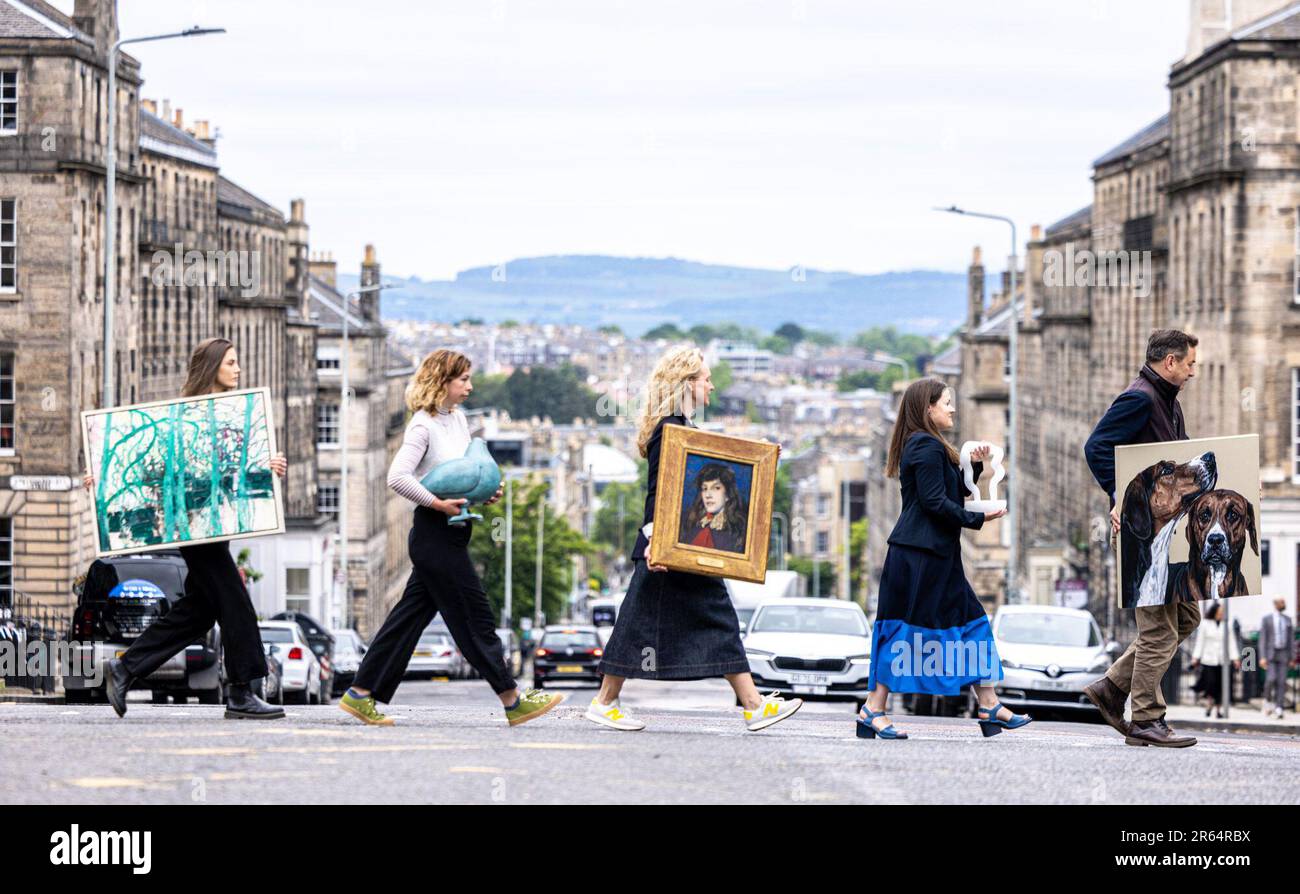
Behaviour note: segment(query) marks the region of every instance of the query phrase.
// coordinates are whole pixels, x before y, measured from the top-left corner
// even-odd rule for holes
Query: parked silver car
[[[869,625],[863,610],[855,603],[841,600],[812,598],[787,598],[761,603],[754,612],[743,641],[755,685],[760,689],[808,698],[861,702],[866,699],[871,642]]]
[[[1118,651],[1118,644],[1105,642],[1095,618],[1086,610],[1044,605],[1004,605],[997,610],[992,624],[994,637],[1005,677],[994,686],[999,698],[1012,710],[1048,710],[1081,716],[1099,713],[1083,694],[1084,688],[1104,674]]]
[[[457,648],[449,633],[427,628],[422,634],[414,650],[406,671],[406,677],[427,679],[444,677],[455,680],[468,675],[468,664]]]
[[[271,620],[259,622],[259,629],[264,648],[281,663],[281,686],[286,702],[301,704],[323,704],[325,695],[322,691],[323,685],[319,661],[300,626],[296,622]]]

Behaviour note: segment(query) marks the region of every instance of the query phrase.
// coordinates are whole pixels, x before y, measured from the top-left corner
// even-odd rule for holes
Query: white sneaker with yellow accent
[[[645,729],[645,724],[629,716],[626,711],[622,708],[618,699],[607,705],[600,703],[597,698],[593,698],[583,717],[595,723],[615,729],[629,731],[636,731]]]
[[[788,701],[779,696],[775,691],[763,697],[763,702],[757,709],[743,709],[744,720],[749,731],[758,731],[783,720],[795,713],[803,705],[803,699],[795,698]]]

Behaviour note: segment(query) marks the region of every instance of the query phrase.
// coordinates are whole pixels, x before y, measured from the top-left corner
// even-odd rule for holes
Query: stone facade
[[[1300,155],[1295,110],[1295,83],[1300,70],[1300,12],[1278,3],[1240,4],[1230,29],[1215,31],[1225,12],[1204,1],[1193,3],[1189,54],[1169,72],[1170,112],[1093,163],[1093,206],[1063,220],[1029,243],[1030,306],[1041,305],[1021,320],[1021,429],[1019,443],[1025,497],[1019,523],[1022,542],[1036,544],[1022,553],[1021,572],[1032,600],[1050,601],[1055,580],[1074,577],[1089,580],[1089,605],[1098,616],[1112,618],[1113,567],[1106,534],[1108,500],[1096,487],[1081,457],[1082,444],[1098,418],[1143,363],[1146,338],[1154,327],[1189,330],[1200,338],[1197,374],[1180,396],[1192,437],[1259,433],[1262,487],[1261,545],[1271,555],[1264,593],[1295,603],[1300,539],[1300,470],[1296,420],[1300,418],[1300,305],[1297,301],[1297,234],[1300,230]],[[1049,279],[1050,256],[1093,251],[1101,262],[1087,285]],[[1149,264],[1149,274],[1140,282],[1104,262],[1112,251]],[[1269,600],[1235,600],[1243,625],[1249,630]]]

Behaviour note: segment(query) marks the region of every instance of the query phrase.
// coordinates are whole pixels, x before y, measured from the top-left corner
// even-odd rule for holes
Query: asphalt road
[[[746,732],[724,681],[628,684],[623,703],[650,725],[644,732],[628,733],[597,727],[580,717],[594,690],[578,689],[548,717],[514,729],[507,727],[495,698],[482,681],[405,683],[388,712],[398,720],[394,728],[363,727],[334,706],[289,706],[286,721],[226,721],[219,706],[132,704],[122,720],[107,706],[0,705],[0,803],[701,803],[1300,803],[1300,738],[1203,732],[1194,749],[1132,748],[1105,725],[1044,721],[985,740],[973,720],[896,716],[913,737],[905,743],[855,739],[851,704],[809,703],[791,719],[760,733]]]

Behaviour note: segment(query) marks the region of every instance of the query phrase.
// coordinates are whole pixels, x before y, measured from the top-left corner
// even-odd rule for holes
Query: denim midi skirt
[[[945,558],[926,550],[891,544],[882,567],[876,618],[873,627],[868,689],[882,682],[893,692],[956,695],[967,685],[991,683],[1004,677],[987,614],[964,574],[960,550]]]
[[[668,680],[694,680],[750,671],[741,640],[737,615],[722,579],[676,571],[649,572],[644,559],[638,559],[599,668],[601,673],[633,678]]]

